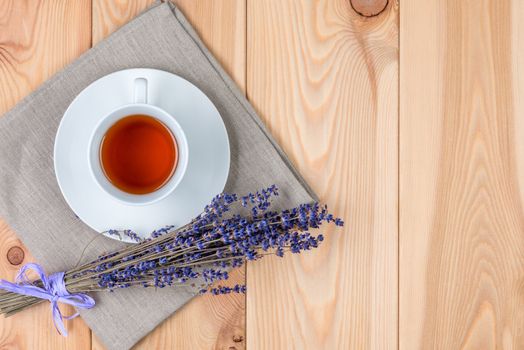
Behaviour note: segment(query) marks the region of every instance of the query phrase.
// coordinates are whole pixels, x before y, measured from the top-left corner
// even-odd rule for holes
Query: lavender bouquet
[[[21,270],[15,283],[0,280],[0,313],[9,316],[45,300],[51,301],[56,327],[62,334],[66,334],[57,302],[67,303],[80,308],[94,307],[94,300],[85,293],[103,291],[112,292],[121,288],[135,287],[160,288],[190,283],[201,293],[223,294],[232,293],[245,293],[246,289],[244,285],[225,286],[214,283],[227,280],[229,270],[243,265],[246,260],[256,260],[268,254],[275,254],[281,258],[286,252],[297,253],[318,247],[324,238],[322,234],[313,235],[307,231],[312,228],[318,228],[324,223],[333,223],[337,226],[343,226],[343,221],[329,213],[326,206],[321,206],[317,203],[303,204],[295,208],[278,212],[270,210],[271,199],[279,194],[275,185],[240,198],[234,194],[221,194],[215,197],[199,216],[183,227],[166,227],[153,232],[150,239],[141,240],[134,232],[110,230],[106,233],[113,235],[125,235],[136,240],[138,244],[126,247],[120,250],[101,255],[97,259],[67,271],[46,276],[39,265],[27,264]],[[40,278],[30,282],[25,272],[31,269],[35,270]],[[238,212],[247,213],[242,216]]]

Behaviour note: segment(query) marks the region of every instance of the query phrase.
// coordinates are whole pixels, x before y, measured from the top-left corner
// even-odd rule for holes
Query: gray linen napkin
[[[214,103],[225,122],[230,138],[232,162],[226,191],[242,194],[275,183],[281,188],[281,196],[275,204],[277,208],[292,206],[315,199],[315,195],[295,170],[283,152],[270,135],[249,103],[203,44],[182,14],[174,5],[166,3],[155,5],[83,55],[77,60],[49,80],[0,119],[0,216],[6,219],[38,261],[49,272],[66,270],[75,264],[82,250],[96,234],[76,218],[63,199],[54,176],[52,155],[55,134],[62,115],[75,96],[90,83],[107,74],[127,68],[154,68],[178,74],[199,87]],[[190,289],[178,288],[155,290],[132,288],[109,294],[101,293],[94,295],[97,303],[96,308],[80,312],[83,318],[108,349],[128,349],[194,296]],[[123,243],[100,237],[89,249],[92,255],[118,247]]]

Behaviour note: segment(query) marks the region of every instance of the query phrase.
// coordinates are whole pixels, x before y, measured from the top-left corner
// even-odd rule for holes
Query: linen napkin
[[[97,233],[78,220],[63,199],[54,176],[52,153],[56,131],[65,110],[79,92],[92,82],[112,72],[128,68],[154,68],[175,73],[196,85],[210,98],[220,112],[229,134],[231,151],[231,168],[225,191],[242,194],[276,183],[282,194],[275,203],[276,208],[289,207],[316,199],[314,194],[296,171],[284,153],[268,132],[252,107],[201,41],[181,12],[172,3],[157,3],[106,39],[94,47],[49,80],[0,119],[0,215],[8,222],[31,252],[48,273],[66,270],[74,266],[83,249]],[[113,293],[100,293],[93,295],[97,303],[94,309],[81,311],[81,315],[108,349],[128,349],[194,296],[194,292],[184,287],[158,290],[131,288]],[[94,255],[116,248],[123,244],[106,238],[99,238],[87,249]]]

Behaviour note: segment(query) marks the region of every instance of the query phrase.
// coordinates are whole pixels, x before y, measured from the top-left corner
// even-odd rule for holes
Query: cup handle
[[[147,79],[143,78],[136,78],[134,82],[134,103],[141,104],[147,104],[147,91],[148,93]]]

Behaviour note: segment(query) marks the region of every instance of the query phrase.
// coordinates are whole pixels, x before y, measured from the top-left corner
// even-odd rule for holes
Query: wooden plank
[[[245,341],[245,297],[238,294],[218,297],[206,296],[196,298],[160,326],[137,345],[135,349],[207,349],[211,348],[243,350]],[[245,78],[245,0],[225,0],[221,2],[200,0],[175,1],[193,25],[206,44],[241,88],[244,88]],[[93,39],[97,42],[134,17],[152,1],[139,1],[111,2],[100,0],[93,0]],[[245,271],[241,270],[232,275],[231,284],[243,283]],[[93,349],[103,349],[102,345],[94,337],[93,342]]]
[[[400,119],[400,309],[399,327],[400,349],[524,349],[524,220],[522,202],[524,195],[524,168],[523,113],[524,73],[520,68],[524,61],[524,6],[521,1],[430,1],[406,0],[401,2]]]
[[[91,4],[89,0],[25,1],[6,0],[0,2],[0,116],[62,67],[89,48],[91,40],[90,27]],[[8,319],[0,318],[0,348],[35,349],[90,349],[90,330],[80,318],[67,322],[68,338],[62,337],[55,331],[50,308],[48,303],[43,303]],[[0,221],[0,278],[13,280],[20,266],[11,263],[23,264],[34,260],[29,253],[4,222]],[[73,314],[73,308],[61,307],[65,315]]]
[[[192,1],[187,0],[174,1],[184,12],[204,42],[239,86],[245,90],[245,0],[223,0],[220,4],[203,0]],[[95,44],[135,17],[139,13],[155,2],[155,0],[116,1],[110,2],[102,0],[93,0],[93,44]]]
[[[93,45],[102,40],[131,19],[155,2],[155,0],[135,0],[115,1],[93,0],[92,5],[92,10],[93,22],[92,31]]]
[[[247,345],[248,349],[336,349],[397,348],[397,181],[398,67],[398,14],[396,1],[390,1],[386,9],[374,17],[366,18],[357,14],[348,0],[312,1],[304,0],[284,1],[259,0],[248,2],[247,15],[248,31],[247,96],[263,117],[275,137],[324,202],[328,203],[333,211],[346,219],[346,227],[340,230],[326,229],[327,239],[318,250],[299,256],[273,257],[249,264],[247,272]]]

